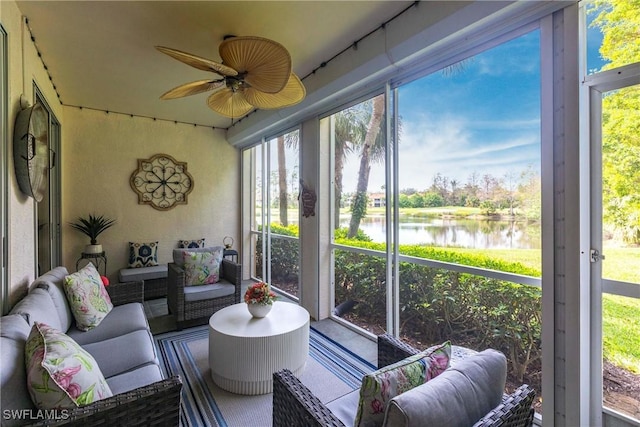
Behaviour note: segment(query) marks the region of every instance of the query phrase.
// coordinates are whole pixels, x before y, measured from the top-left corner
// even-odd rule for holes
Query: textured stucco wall
[[[62,142],[57,164],[62,168],[61,212],[62,264],[74,271],[77,258],[87,242],[85,236],[69,227],[68,222],[90,213],[104,214],[115,218],[119,223],[100,238],[108,257],[109,276],[115,280],[119,269],[126,266],[128,241],[155,240],[160,242],[160,262],[168,262],[179,238],[207,238],[207,243],[220,244],[227,234],[239,242],[240,201],[239,196],[239,152],[227,143],[223,131],[115,114],[62,106],[31,40],[20,11],[14,1],[4,0],[0,3],[0,19],[8,35],[9,119],[8,222],[8,264],[9,300],[11,306],[25,294],[28,286],[36,278],[36,237],[35,228],[36,202],[21,193],[15,178],[12,143],[14,121],[20,109],[20,97],[23,93],[30,103],[34,102],[34,82],[38,86],[61,125]],[[189,203],[164,212],[137,203],[137,197],[129,185],[129,177],[136,167],[138,158],[147,158],[159,153],[168,154],[180,161],[186,161],[195,182],[194,190],[189,196]]]
[[[62,122],[62,108],[51,83],[23,21],[22,16],[15,2],[2,0],[0,4],[0,18],[3,26],[7,33],[8,49],[8,75],[9,79],[8,96],[9,115],[8,113],[9,128],[8,208],[9,233],[8,238],[8,277],[11,306],[25,294],[29,283],[35,278],[36,270],[35,216],[36,206],[34,200],[21,192],[15,178],[12,143],[14,122],[17,115],[21,109],[20,98],[23,93],[28,102],[34,104],[34,83],[38,86],[56,116]]]
[[[207,244],[222,244],[223,237],[230,235],[239,243],[240,205],[239,173],[240,153],[225,141],[224,131],[158,120],[70,107],[64,107],[65,120],[61,158],[63,195],[62,202],[62,248],[63,264],[70,270],[74,270],[76,261],[88,241],[86,236],[71,228],[68,223],[88,214],[106,215],[117,220],[117,224],[100,235],[97,242],[102,244],[108,258],[108,276],[115,281],[119,269],[127,267],[128,241],[159,241],[159,262],[169,262],[179,239],[205,238]],[[179,205],[168,211],[159,211],[148,205],[139,205],[137,195],[130,187],[129,180],[133,171],[137,169],[137,159],[147,159],[158,153],[168,154],[178,161],[187,162],[187,171],[193,176],[194,186],[186,205]]]

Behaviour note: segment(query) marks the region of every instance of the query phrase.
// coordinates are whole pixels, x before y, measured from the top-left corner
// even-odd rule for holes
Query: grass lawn
[[[608,248],[603,251],[606,257],[603,263],[604,272],[603,276],[608,279],[633,283],[640,283],[640,248]],[[502,260],[509,262],[518,262],[528,267],[541,270],[541,251],[536,249],[488,249],[448,248],[449,251],[462,254],[476,254],[481,253],[489,257]]]
[[[603,300],[603,329],[604,357],[615,365],[623,368],[640,375],[640,299],[605,294]]]

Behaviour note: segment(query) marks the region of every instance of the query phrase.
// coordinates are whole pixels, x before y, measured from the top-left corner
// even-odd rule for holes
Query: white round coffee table
[[[265,318],[253,318],[244,303],[236,304],[220,310],[212,315],[209,321],[209,363],[212,378],[217,385],[223,389],[237,394],[252,395],[271,393],[273,388],[273,373],[282,369],[287,368],[297,375],[301,373],[305,365],[309,349],[309,313],[303,308],[293,303],[275,302],[270,313]]]

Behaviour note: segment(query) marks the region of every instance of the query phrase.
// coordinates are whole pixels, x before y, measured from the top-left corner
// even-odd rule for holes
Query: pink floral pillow
[[[183,251],[184,260],[185,280],[185,285],[189,286],[192,285],[213,284],[219,282],[220,269],[220,265],[222,258],[222,251],[216,252],[197,252]]]
[[[38,409],[48,409],[71,408],[85,405],[104,398],[111,397],[112,393],[105,379],[93,357],[67,335],[43,323],[35,321],[25,346],[25,360],[27,375],[27,386],[33,402]]]
[[[443,344],[429,349],[391,365],[385,367],[364,376],[361,387],[359,404],[354,427],[375,427],[382,426],[387,403],[394,397],[403,393],[430,380],[446,370],[449,366],[451,355],[451,345],[449,341]]]
[[[101,279],[100,275],[93,264],[89,263],[79,271],[65,277],[64,282],[64,289],[72,312],[76,321],[76,325],[78,329],[85,331],[95,328],[112,309],[113,305]]]

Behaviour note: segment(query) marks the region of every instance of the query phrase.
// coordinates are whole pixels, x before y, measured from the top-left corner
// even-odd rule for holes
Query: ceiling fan
[[[293,73],[290,54],[281,44],[265,38],[252,36],[226,37],[219,47],[219,53],[223,63],[220,63],[178,50],[161,46],[155,46],[159,51],[195,68],[216,73],[222,78],[201,80],[184,84],[172,89],[161,95],[160,99],[174,99],[212,90],[216,91],[207,98],[207,105],[214,111],[226,117],[235,118],[242,117],[254,109],[277,109],[297,104],[304,99],[306,92],[301,80]]]

